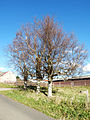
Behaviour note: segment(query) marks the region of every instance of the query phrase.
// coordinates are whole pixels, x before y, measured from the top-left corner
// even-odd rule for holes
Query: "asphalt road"
[[[0,120],[54,120],[54,119],[47,116],[40,112],[26,106],[20,103],[16,102],[9,98],[2,95],[0,95]]]
[[[17,91],[17,88],[0,88],[0,91],[4,91],[11,90],[15,90],[16,89]]]

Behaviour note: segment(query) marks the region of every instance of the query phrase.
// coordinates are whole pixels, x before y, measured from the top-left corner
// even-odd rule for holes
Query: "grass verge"
[[[88,90],[89,94],[90,92],[90,87],[75,87],[71,88],[71,87],[54,88],[53,93],[53,97],[51,98],[49,98],[45,95],[47,91],[45,88],[40,91],[43,91],[39,94],[36,94],[35,92],[35,88],[34,90],[32,86],[32,90],[31,88],[26,91],[19,89],[21,90],[17,90],[5,91],[0,92],[0,94],[3,94],[15,100],[28,106],[36,109],[46,114],[47,115],[59,120],[63,120],[65,117],[65,120],[89,120],[90,118],[90,103],[88,102],[87,104],[86,94],[83,94],[79,92],[83,90]],[[89,100],[90,100],[90,94],[89,96]]]
[[[12,84],[10,84],[0,83],[0,88],[16,88],[16,86]]]

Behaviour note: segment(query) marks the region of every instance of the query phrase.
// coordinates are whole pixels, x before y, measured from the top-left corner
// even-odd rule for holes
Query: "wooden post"
[[[87,89],[86,94],[86,106],[88,110],[89,99],[88,92],[88,91]]]
[[[74,85],[74,82],[71,82],[71,87],[75,86]]]
[[[89,104],[88,106],[89,102],[88,90],[86,91],[79,91],[81,92],[79,93],[86,94],[86,107],[88,110]]]

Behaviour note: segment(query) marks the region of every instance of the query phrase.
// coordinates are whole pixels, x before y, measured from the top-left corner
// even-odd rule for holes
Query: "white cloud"
[[[87,64],[87,65],[83,67],[83,71],[86,72],[90,72],[90,63]]]
[[[6,68],[2,67],[1,66],[0,71],[4,71],[5,69]]]
[[[4,72],[9,71],[13,71],[15,69],[6,67],[0,67],[0,71]]]

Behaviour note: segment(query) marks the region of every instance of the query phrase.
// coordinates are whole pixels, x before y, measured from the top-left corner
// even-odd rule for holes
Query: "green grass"
[[[15,88],[16,86],[12,84],[10,84],[0,83],[0,88]]]
[[[90,103],[87,104],[86,97],[86,95],[79,92],[82,90],[88,90],[90,94],[90,86],[88,87],[68,87],[54,88],[53,92],[53,96],[52,98],[48,98],[45,94],[47,94],[47,89],[44,88],[40,91],[43,91],[39,94],[36,94],[35,91],[35,87],[31,87],[26,91],[19,89],[21,90],[4,91],[0,92],[0,94],[3,94],[15,100],[16,101],[20,102],[26,105],[36,109],[46,114],[47,115],[59,120],[63,120],[65,117],[65,120],[89,120],[90,118]],[[89,96],[89,101],[90,99],[90,95]]]

